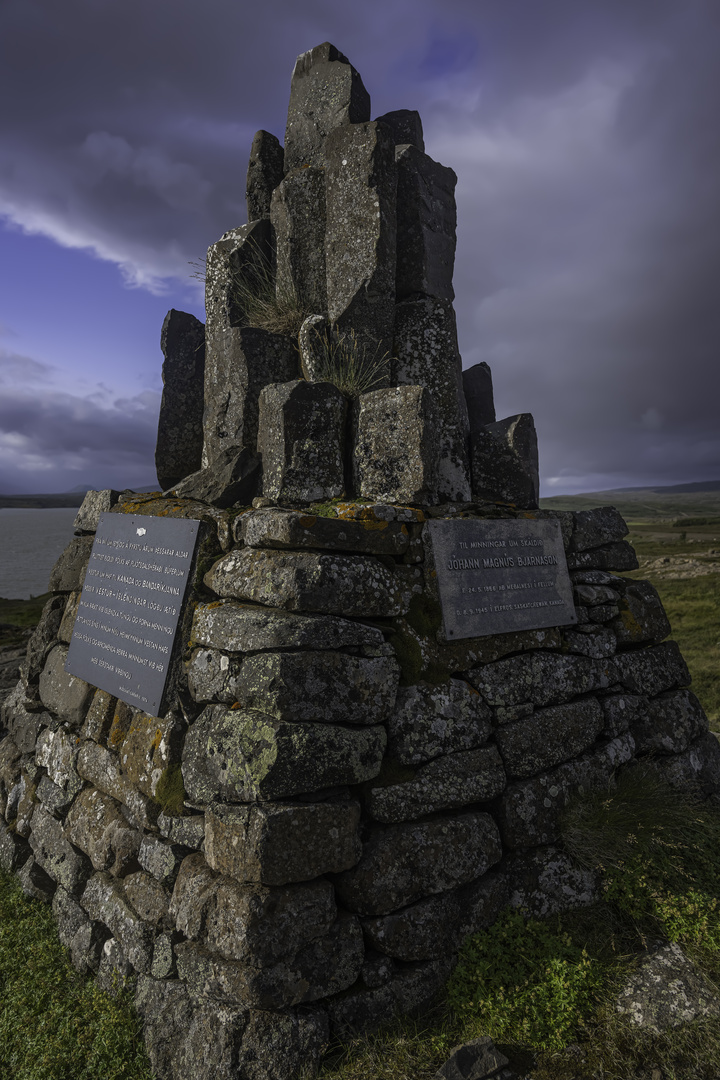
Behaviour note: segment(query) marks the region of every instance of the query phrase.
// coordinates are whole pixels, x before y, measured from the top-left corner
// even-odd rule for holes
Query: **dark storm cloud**
[[[6,54],[0,67],[0,92],[8,103],[0,121],[0,210],[26,229],[40,231],[69,246],[86,246],[122,267],[128,281],[158,290],[221,233],[244,219],[244,175],[250,139],[259,126],[282,134],[290,74],[296,53],[328,37],[351,57],[373,96],[374,114],[398,107],[418,107],[423,115],[428,152],[458,172],[459,239],[456,280],[458,323],[465,365],[486,359],[493,367],[500,414],[532,410],[541,436],[541,468],[547,479],[585,490],[616,484],[707,479],[720,473],[717,414],[720,319],[715,292],[719,275],[720,67],[717,63],[720,13],[716,0],[540,0],[407,0],[358,6],[333,2],[246,4],[176,0],[173,4],[15,1],[4,5],[0,28]]]

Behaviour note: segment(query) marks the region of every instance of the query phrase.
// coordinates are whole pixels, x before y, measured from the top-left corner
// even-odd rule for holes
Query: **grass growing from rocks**
[[[12,876],[0,871],[0,1077],[4,1080],[152,1080],[140,1032],[140,1024],[127,991],[113,999],[98,989],[92,980],[80,976],[70,965],[65,948],[60,945],[50,906],[25,897]]]

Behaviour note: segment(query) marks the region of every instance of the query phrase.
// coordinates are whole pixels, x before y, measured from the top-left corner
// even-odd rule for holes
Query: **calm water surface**
[[[0,597],[26,599],[47,592],[49,574],[56,560],[72,538],[74,518],[78,512],[77,508],[23,509],[0,509]]]

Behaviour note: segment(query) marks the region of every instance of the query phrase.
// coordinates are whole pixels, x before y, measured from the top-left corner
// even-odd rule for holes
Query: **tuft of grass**
[[[272,264],[259,246],[248,262],[242,268],[231,270],[231,291],[233,300],[244,314],[248,324],[276,334],[291,336],[296,340],[302,324],[310,313],[302,304],[291,284],[277,282]]]
[[[115,999],[102,992],[93,981],[75,972],[58,937],[50,907],[38,901],[26,898],[13,877],[0,870],[0,1054],[0,1075],[17,1080],[134,1080],[153,1080],[142,1040],[141,1022],[135,1012],[129,990],[122,990]]]
[[[354,398],[373,389],[388,378],[391,358],[388,352],[380,354],[379,345],[374,350],[360,341],[354,331],[340,332],[333,326],[326,332],[313,332],[314,360],[314,381],[329,382],[334,385],[348,398]]]

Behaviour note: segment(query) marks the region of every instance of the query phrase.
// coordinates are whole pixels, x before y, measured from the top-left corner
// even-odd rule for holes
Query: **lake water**
[[[48,587],[49,574],[56,560],[73,537],[73,522],[78,510],[74,508],[53,508],[47,509],[0,509],[0,597],[11,599],[25,599],[45,593]]]

